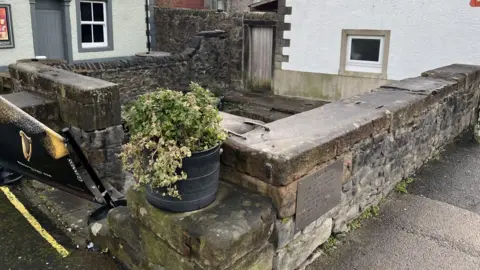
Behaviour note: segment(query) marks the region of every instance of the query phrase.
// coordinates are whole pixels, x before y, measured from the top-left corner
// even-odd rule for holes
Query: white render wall
[[[292,15],[285,16],[285,22],[291,23],[291,31],[285,31],[284,36],[291,39],[290,47],[283,49],[283,53],[289,56],[289,63],[282,63],[282,69],[317,73],[338,74],[340,61],[341,34],[343,29],[358,29],[391,30],[391,38],[388,71],[388,79],[398,80],[403,78],[417,76],[423,71],[454,63],[473,64],[480,64],[480,8],[471,8],[468,0],[405,0],[401,1],[377,0],[286,0],[286,6],[292,7]]]
[[[145,0],[112,0],[113,25],[114,51],[92,52],[79,52],[78,47],[77,17],[75,0],[72,0],[70,9],[70,13],[72,30],[72,41],[73,59],[74,61],[101,58],[106,58],[130,56],[134,55],[139,52],[143,52],[147,51],[146,23],[145,20],[146,15],[145,10]]]
[[[0,49],[0,68],[16,62],[19,59],[30,58],[34,56],[34,50],[32,34],[32,30],[29,1],[9,0],[0,1],[1,4],[11,4],[12,19],[14,36],[15,48],[10,48]]]

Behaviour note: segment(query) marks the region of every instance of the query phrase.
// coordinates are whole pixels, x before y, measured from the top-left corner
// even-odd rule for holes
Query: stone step
[[[225,101],[244,105],[245,104],[251,104],[272,109],[272,110],[289,114],[294,114],[310,110],[324,105],[330,102],[325,101],[302,98],[289,97],[276,95],[270,95],[257,93],[247,92],[229,92],[225,97]]]
[[[272,108],[256,105],[258,104],[241,104],[226,102],[225,105],[225,111],[231,114],[260,121],[268,123],[284,118],[285,118],[290,116],[294,114],[282,112],[274,110]]]
[[[229,113],[266,122],[272,122],[286,117],[322,106],[329,102],[315,100],[274,95],[246,92],[229,92],[224,98],[224,110]]]
[[[36,94],[31,93],[27,92],[17,92],[13,93],[0,95],[21,109],[41,122],[52,128],[56,126],[50,126],[58,123],[60,118],[59,113],[57,102]]]

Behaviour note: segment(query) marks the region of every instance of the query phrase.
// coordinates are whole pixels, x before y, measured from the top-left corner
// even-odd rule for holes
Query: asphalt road
[[[380,207],[380,215],[365,222],[361,228],[349,233],[341,239],[335,250],[325,253],[309,266],[307,270],[334,269],[377,270],[392,269],[420,269],[431,270],[444,269],[449,270],[470,269],[475,270],[480,269],[480,145],[471,140],[469,134],[446,149],[439,158],[428,163],[414,176],[415,180],[408,188],[409,194],[391,194]]]
[[[55,240],[69,251],[70,255],[65,258],[61,256],[54,247],[39,234],[19,211],[12,205],[3,192],[0,192],[0,269],[5,270],[22,270],[63,269],[114,270],[122,268],[111,258],[107,255],[96,252],[76,249],[69,239],[51,224],[36,208],[31,206],[22,198],[22,194],[14,193],[17,197],[44,228],[52,235]]]

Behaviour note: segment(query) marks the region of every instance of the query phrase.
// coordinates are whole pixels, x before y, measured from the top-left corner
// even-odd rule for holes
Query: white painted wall
[[[34,56],[34,51],[32,33],[32,29],[30,11],[30,6],[29,1],[9,0],[0,1],[1,4],[11,4],[11,10],[12,14],[14,38],[15,44],[15,48],[0,49],[0,68],[16,62],[19,58],[20,59],[30,58]]]
[[[114,47],[114,51],[94,52],[79,52],[78,47],[78,43],[77,20],[75,0],[72,0],[70,10],[72,33],[73,60],[85,60],[99,58],[105,58],[131,56],[139,52],[144,52],[147,50],[146,43],[147,42],[145,16],[146,18],[145,7],[145,0],[113,0],[112,11]]]
[[[283,49],[283,53],[289,56],[289,62],[282,65],[282,69],[319,73],[338,74],[340,61],[341,34],[343,29],[358,29],[391,30],[391,39],[388,70],[388,79],[394,80],[417,76],[423,71],[454,63],[475,64],[480,65],[480,8],[471,8],[468,0],[405,0],[401,1],[377,0],[287,0],[286,5],[292,7],[292,15],[286,16],[285,21],[291,23],[291,31],[285,32],[285,38],[291,39],[291,47]]]

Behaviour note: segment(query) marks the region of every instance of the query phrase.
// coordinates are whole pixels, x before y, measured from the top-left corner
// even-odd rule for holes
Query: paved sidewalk
[[[358,270],[393,269],[480,269],[480,145],[476,144],[470,140],[471,136],[466,136],[461,140],[450,146],[441,155],[438,161],[433,161],[426,165],[415,176],[416,181],[409,187],[409,195],[392,194],[381,206],[380,215],[363,223],[363,227],[347,235],[333,252],[320,256],[314,263],[306,268],[310,270],[325,269],[354,269]]]

